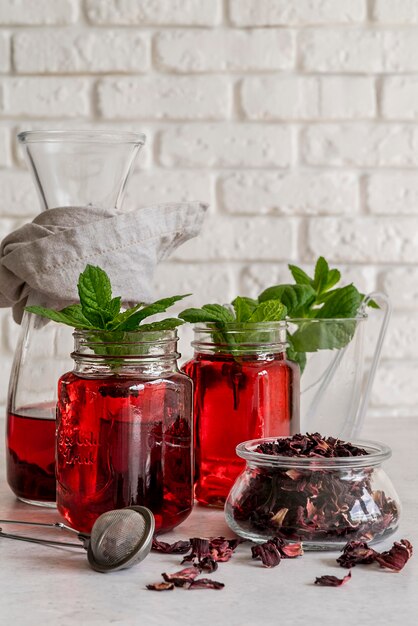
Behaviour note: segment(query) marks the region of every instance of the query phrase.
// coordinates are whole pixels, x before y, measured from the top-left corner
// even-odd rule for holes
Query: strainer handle
[[[14,524],[35,526],[53,528],[57,529],[70,531],[73,533],[75,533],[82,543],[84,545],[80,546],[77,544],[71,544],[74,546],[87,548],[90,537],[90,535],[80,532],[72,528],[61,522],[50,523],[40,522],[33,522],[18,520],[0,520],[0,524]],[[3,536],[6,536],[7,534],[3,532]],[[38,542],[42,543],[43,539]],[[18,536],[14,536],[14,538],[18,538]],[[71,545],[67,543],[66,545]],[[61,542],[57,542],[58,544]]]
[[[45,540],[37,538],[31,537],[23,537],[23,536],[5,533],[0,529],[0,537],[8,538],[23,541],[44,545],[59,546],[83,548],[83,544],[76,544],[65,542],[56,541],[50,540]]]

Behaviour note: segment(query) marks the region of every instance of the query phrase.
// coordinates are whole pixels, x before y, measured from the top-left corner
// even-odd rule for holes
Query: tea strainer
[[[52,523],[30,522],[10,520],[0,520],[0,524],[8,523],[56,528],[76,533],[83,545],[72,543],[4,533],[0,527],[0,537],[8,538],[36,543],[45,545],[83,548],[87,550],[88,561],[93,570],[103,573],[128,568],[143,560],[150,553],[155,526],[154,516],[150,510],[142,506],[134,506],[121,509],[111,510],[100,515],[94,524],[90,535],[78,531],[60,522]]]

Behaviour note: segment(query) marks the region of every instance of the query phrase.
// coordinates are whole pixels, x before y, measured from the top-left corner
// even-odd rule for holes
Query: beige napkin
[[[156,264],[167,256],[181,244],[199,233],[207,205],[199,202],[180,203],[157,205],[122,213],[115,210],[106,210],[93,207],[65,207],[47,210],[39,215],[32,221],[8,235],[0,244],[0,307],[12,306],[14,319],[20,324],[26,303],[39,304],[53,308],[61,308],[79,299],[76,286],[78,277],[88,263],[102,267],[109,275],[115,296],[122,296],[123,301],[130,302],[150,301],[153,296],[153,275]]]

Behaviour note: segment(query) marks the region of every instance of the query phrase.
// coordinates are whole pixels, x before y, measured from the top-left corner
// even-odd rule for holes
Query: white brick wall
[[[372,414],[417,415],[418,331],[418,158],[418,4],[416,0],[35,0],[0,0],[0,238],[38,212],[38,200],[15,139],[16,132],[30,128],[114,128],[143,130],[149,139],[129,184],[126,201],[128,206],[198,198],[212,203],[202,237],[188,243],[157,270],[156,287],[159,294],[194,291],[190,304],[208,300],[226,302],[238,293],[253,295],[271,283],[288,280],[287,261],[298,261],[310,272],[314,258],[321,253],[342,268],[347,281],[354,280],[364,292],[381,289],[392,297],[395,313],[372,397]],[[0,311],[0,357],[5,368],[9,367],[17,333],[8,311]],[[0,405],[4,404],[8,377],[1,376]]]

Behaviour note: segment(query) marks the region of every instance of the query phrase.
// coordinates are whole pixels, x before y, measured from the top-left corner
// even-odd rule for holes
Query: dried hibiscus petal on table
[[[351,570],[348,574],[341,579],[335,576],[331,575],[326,575],[316,578],[314,584],[321,586],[325,586],[336,587],[341,586],[347,582],[351,579]]]
[[[201,573],[200,569],[194,566],[186,568],[172,574],[163,573],[162,575],[163,579],[167,582],[173,583],[177,587],[183,587],[190,583]]]
[[[286,543],[281,537],[275,537],[262,544],[256,545],[251,548],[253,559],[260,558],[265,567],[274,567],[278,565],[282,558],[294,558],[303,554],[302,543]]]
[[[152,543],[152,550],[168,554],[184,554],[188,552],[191,548],[191,544],[190,540],[186,541],[177,541],[171,544],[157,540],[154,536]]]
[[[216,568],[213,563],[229,561],[238,545],[244,541],[241,539],[226,539],[222,536],[209,539],[195,538],[190,539],[191,548],[190,553],[184,557],[183,562],[193,562],[206,571],[214,571]]]
[[[225,585],[223,583],[206,578],[202,578],[193,581],[187,589],[213,589],[218,590],[224,588]]]
[[[343,549],[343,554],[337,560],[340,566],[350,568],[359,564],[370,564],[376,562],[383,568],[387,568],[397,572],[401,571],[406,564],[413,553],[413,546],[408,540],[403,539],[399,542],[395,542],[390,550],[380,553],[369,547],[366,542],[358,541],[349,542]]]
[[[381,567],[391,569],[397,572],[401,571],[406,564],[413,553],[413,545],[407,540],[403,539],[399,542],[394,542],[394,544],[390,550],[376,555],[375,559]]]
[[[347,543],[343,549],[343,553],[337,560],[341,567],[351,568],[358,564],[369,564],[375,561],[375,557],[377,553],[373,549],[369,547],[367,543],[362,541],[352,541]]]

